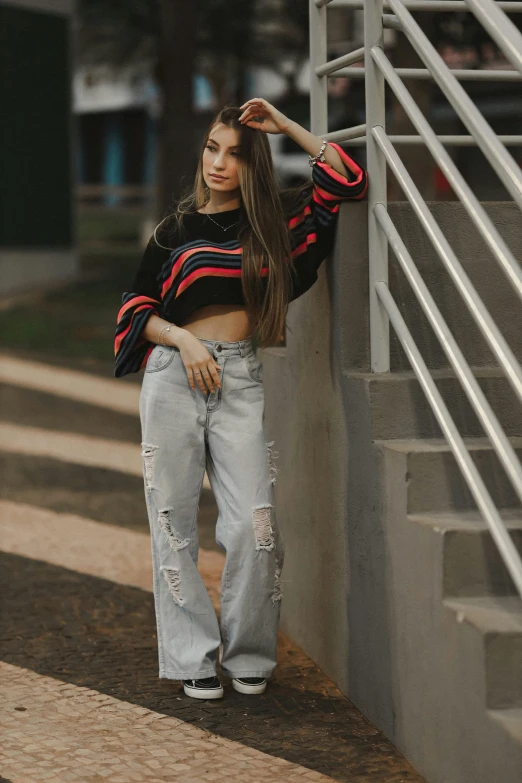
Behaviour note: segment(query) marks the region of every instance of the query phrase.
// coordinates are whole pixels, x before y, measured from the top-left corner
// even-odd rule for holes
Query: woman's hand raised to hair
[[[244,110],[239,119],[240,122],[249,126],[249,127],[273,134],[286,134],[291,124],[290,119],[263,98],[254,98],[243,104],[240,108]]]

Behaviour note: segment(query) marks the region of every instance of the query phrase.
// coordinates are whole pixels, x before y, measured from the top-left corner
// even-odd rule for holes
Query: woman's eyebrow
[[[217,145],[218,147],[220,146],[218,142],[214,139],[213,138],[209,138],[208,141],[210,141]],[[228,148],[230,149],[239,149],[240,147],[240,145],[234,145],[230,147]]]

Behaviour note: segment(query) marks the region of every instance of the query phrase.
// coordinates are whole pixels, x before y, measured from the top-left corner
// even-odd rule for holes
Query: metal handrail
[[[390,5],[403,25],[403,30],[412,46],[431,72],[435,81],[464,124],[475,138],[477,143],[501,181],[516,203],[522,210],[522,171],[517,163],[500,142],[496,134],[475,105],[469,96],[452,74],[450,70],[401,0],[389,0]],[[518,35],[522,49],[522,35]]]
[[[323,135],[326,140],[330,141],[345,142],[353,146],[359,145],[367,138],[365,133],[359,134],[355,136],[350,128],[329,133]],[[453,135],[440,135],[436,136],[437,140],[442,144],[446,144],[452,146],[477,146],[474,137],[465,135]],[[388,137],[393,144],[412,145],[426,144],[426,140],[423,136],[412,134],[390,134]],[[522,146],[522,135],[499,135],[498,137],[505,145],[512,146]]]
[[[437,387],[386,284],[381,281],[376,284],[376,291],[394,327],[396,333],[422,387],[430,405],[451,448],[468,486],[487,524],[507,568],[520,595],[522,596],[522,561],[502,519],[480,475]]]
[[[471,369],[426,285],[387,211],[384,205],[380,204],[375,207],[376,216],[420,304],[456,374],[481,423],[510,478],[517,494],[522,501],[522,467],[515,452]]]
[[[438,12],[455,11],[470,11],[468,0],[404,0],[404,5],[411,10],[418,11],[434,11]],[[328,5],[335,8],[363,9],[366,0],[315,0],[314,3],[317,7],[324,7]],[[504,12],[511,13],[517,13],[522,12],[522,2],[512,2],[509,0],[500,0],[494,4]],[[389,8],[389,0],[383,0],[383,8]]]
[[[508,17],[500,8],[500,4],[490,0],[466,0],[466,3],[472,12],[495,41],[506,57],[516,69],[522,72],[522,51],[520,48],[520,32],[511,21]]]
[[[360,48],[355,50],[348,54],[330,61],[316,68],[315,71],[317,75],[322,76],[330,75],[342,67],[352,65],[350,64],[364,59],[364,47]]]
[[[522,137],[515,135],[497,136],[460,84],[459,79],[507,79],[518,82],[522,77],[522,36],[501,10],[522,11],[522,3],[502,3],[491,0],[349,0],[310,0],[311,60],[312,75],[311,92],[312,131],[332,140],[366,143],[369,178],[368,203],[371,362],[373,372],[389,372],[389,326],[391,322],[449,444],[471,492],[487,524],[516,587],[522,598],[522,560],[484,483],[389,290],[388,285],[388,248],[391,247],[504,469],[518,497],[522,500],[522,465],[399,234],[386,208],[386,163],[390,167],[478,327],[519,398],[522,402],[522,369],[428,207],[396,151],[395,143],[425,143],[516,293],[522,300],[522,270],[513,254],[446,151],[443,143],[478,145],[517,204],[522,209],[522,173],[504,144],[520,144]],[[449,68],[413,18],[409,10],[458,10],[470,10],[489,32],[516,70],[512,71],[469,71]],[[354,73],[366,83],[366,124],[328,133],[326,80]],[[437,136],[400,78],[433,78],[471,134],[467,136]],[[326,6],[364,8],[365,47],[327,62]],[[383,27],[392,27],[405,34],[427,69],[394,69],[384,52]],[[387,135],[385,131],[384,88],[386,80],[420,135]],[[364,59],[363,68],[345,67]],[[383,14],[384,7],[393,11],[393,15]],[[316,37],[315,24],[322,30]]]
[[[522,81],[522,74],[515,70],[486,70],[464,69],[449,69],[454,76],[462,81]],[[330,68],[324,66],[315,69],[318,76],[327,75],[333,78],[364,78],[365,74],[365,67],[343,67],[338,69],[330,70]],[[395,70],[398,76],[415,79],[431,79],[432,75],[428,69],[414,68],[396,68]],[[328,66],[336,61],[328,61]],[[358,53],[360,50],[353,50]],[[359,61],[354,59],[353,62]]]
[[[497,260],[515,291],[522,298],[522,270],[511,251],[453,161],[437,139],[436,135],[404,85],[396,75],[392,65],[381,49],[375,47],[371,54],[412,123],[419,132],[439,166]]]
[[[373,133],[401,185],[439,255],[480,329],[495,353],[519,397],[522,401],[522,370],[498,328],[471,283],[465,271],[455,255],[440,228],[434,219],[419,191],[381,128],[374,128]],[[504,467],[518,496],[522,501],[522,468],[506,436],[499,437],[500,426],[488,403],[484,406],[484,399],[481,391],[477,393],[478,384],[471,384],[466,370],[468,366],[463,357],[460,363],[457,356],[451,352],[452,344],[446,340],[449,330],[438,309],[430,309],[430,323],[439,328],[438,317],[442,320],[447,331],[441,344],[447,355],[451,357],[456,374]],[[377,204],[374,210],[379,223],[380,208],[384,209],[383,204]],[[522,559],[520,559],[520,578],[522,586]],[[417,296],[420,290],[415,285],[412,289]],[[431,300],[421,299],[421,305]],[[410,268],[409,281],[413,279]],[[434,329],[438,337],[440,332]]]

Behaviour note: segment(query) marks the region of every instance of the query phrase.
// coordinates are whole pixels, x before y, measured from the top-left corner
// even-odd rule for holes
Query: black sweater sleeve
[[[310,198],[290,216],[288,223],[291,239],[292,253],[297,273],[294,284],[293,299],[303,294],[315,282],[320,265],[331,252],[334,242],[340,206],[344,200],[362,200],[367,193],[368,179],[366,170],[350,155],[337,144],[329,142],[338,152],[343,162],[346,174],[342,175],[325,162],[316,162],[312,169],[312,178]]]
[[[114,376],[120,377],[129,373],[138,371],[144,367],[154,344],[144,338],[142,332],[149,318],[153,313],[163,318],[163,310],[159,279],[158,278],[163,265],[168,259],[172,251],[168,247],[169,237],[157,233],[158,240],[164,247],[157,243],[154,236],[151,237],[144,252],[139,266],[136,271],[129,290],[123,293],[121,306],[118,312],[114,344],[115,364]]]

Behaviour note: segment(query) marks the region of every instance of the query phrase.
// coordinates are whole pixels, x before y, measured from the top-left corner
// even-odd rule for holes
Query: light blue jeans
[[[271,677],[276,664],[277,637],[282,594],[280,577],[284,558],[284,544],[274,509],[275,464],[272,443],[265,441],[263,366],[253,349],[251,339],[229,342],[199,338],[220,365],[221,388],[214,392],[191,389],[178,347],[156,345],[147,360],[140,397],[143,472],[151,541],[160,678],[173,679],[203,678],[216,674],[219,648],[222,644],[221,669],[228,677],[253,676]],[[216,542],[227,553],[221,583],[220,623],[198,570],[198,507],[205,469],[217,504]]]

